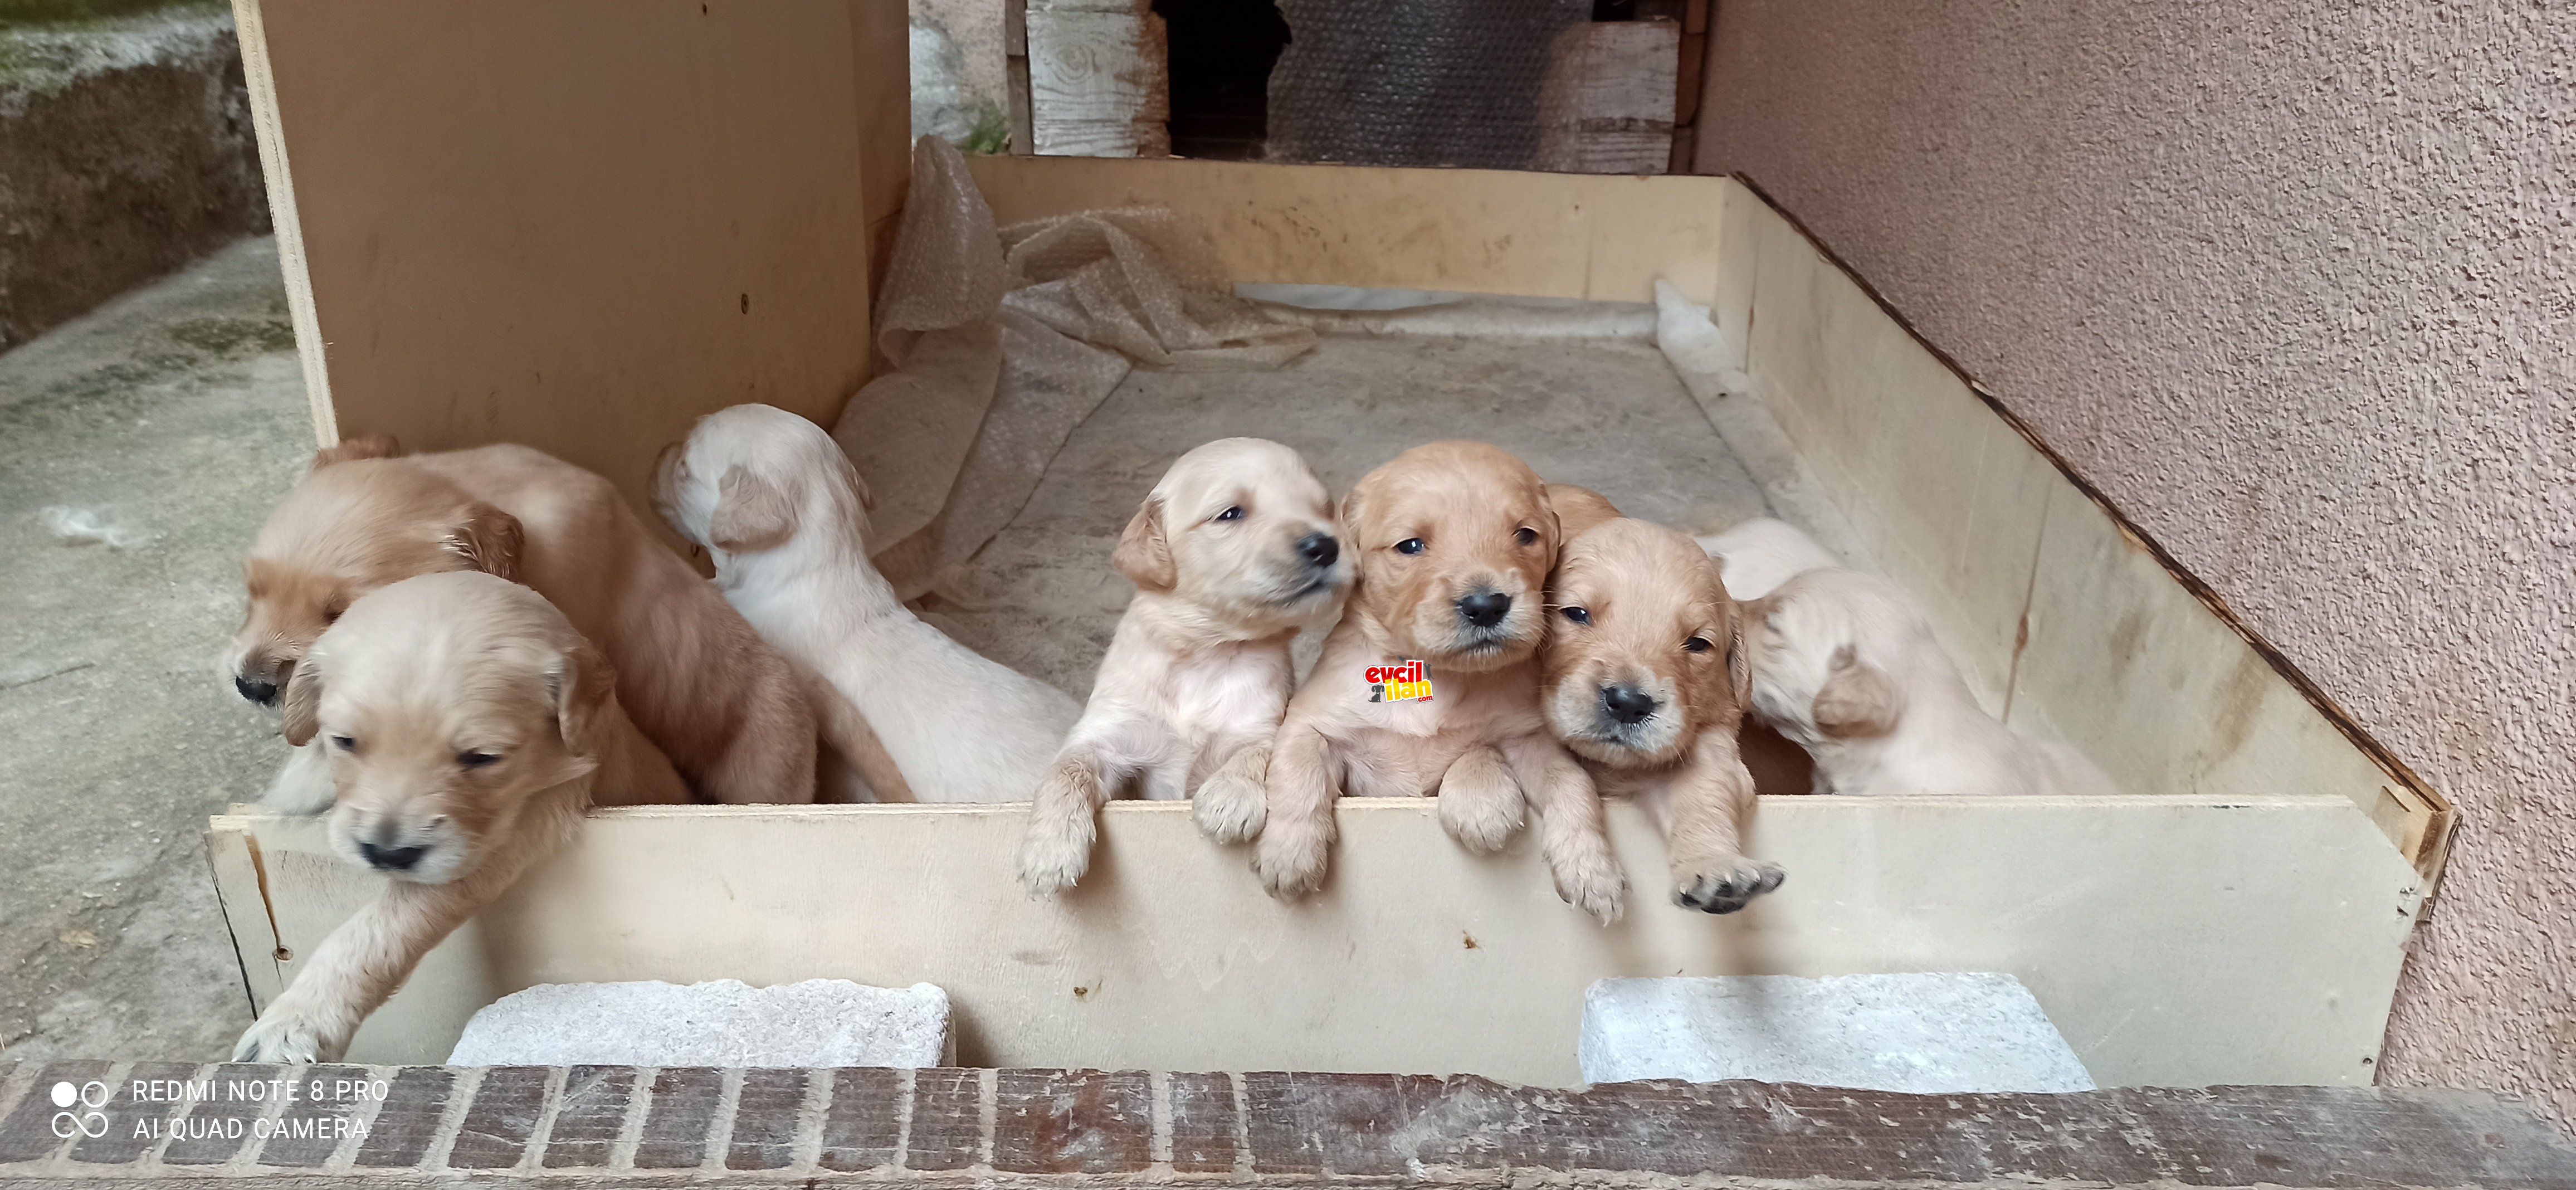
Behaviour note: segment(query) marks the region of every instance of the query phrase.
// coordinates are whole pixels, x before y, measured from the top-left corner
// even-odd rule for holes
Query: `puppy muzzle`
[[[233,678],[234,689],[244,699],[265,707],[275,707],[282,692],[292,676],[297,660],[292,657],[246,657],[236,666]]]

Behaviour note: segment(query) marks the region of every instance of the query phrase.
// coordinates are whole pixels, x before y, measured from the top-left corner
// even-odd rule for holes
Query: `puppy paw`
[[[1329,840],[1322,832],[1301,826],[1296,829],[1268,829],[1260,836],[1252,868],[1273,897],[1292,900],[1312,892],[1321,885],[1327,867]]]
[[[1625,874],[1606,852],[1597,855],[1582,857],[1570,862],[1552,865],[1555,887],[1561,898],[1589,915],[1604,926],[1616,923],[1623,915],[1628,884]]]
[[[1054,819],[1033,816],[1020,848],[1018,859],[1021,880],[1034,897],[1051,897],[1076,884],[1087,871],[1090,855],[1096,840],[1096,827],[1088,817]]]
[[[279,814],[297,816],[319,814],[334,807],[336,800],[336,788],[328,766],[328,760],[317,742],[294,749],[262,795],[261,802],[264,808]]]
[[[1438,788],[1437,813],[1443,828],[1454,840],[1476,854],[1501,850],[1524,825],[1525,800],[1521,788],[1497,758],[1490,764],[1472,764],[1475,753],[1453,765]]]
[[[239,1040],[230,1060],[237,1063],[310,1064],[337,1058],[336,1047],[329,1045],[318,1024],[291,1010],[280,1011],[282,1005],[274,1004]]]
[[[1699,871],[1682,873],[1676,880],[1675,902],[1681,906],[1712,914],[1728,914],[1742,909],[1754,898],[1774,890],[1785,881],[1785,870],[1775,863],[1736,856],[1701,866]]]
[[[1202,833],[1218,843],[1234,844],[1252,841],[1262,834],[1267,816],[1265,782],[1268,748],[1260,748],[1257,765],[1240,753],[1203,783],[1193,798],[1193,817]]]

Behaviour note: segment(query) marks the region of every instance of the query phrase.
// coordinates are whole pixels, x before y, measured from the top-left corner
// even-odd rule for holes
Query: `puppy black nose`
[[[235,685],[238,693],[247,700],[263,705],[274,704],[279,690],[275,684],[236,676]]]
[[[1308,535],[1295,544],[1296,552],[1311,566],[1319,569],[1332,566],[1338,558],[1338,542],[1332,535],[1319,532]]]
[[[1611,717],[1620,723],[1633,725],[1646,719],[1656,711],[1659,703],[1653,697],[1633,687],[1624,685],[1614,685],[1601,688],[1601,699],[1605,709]]]
[[[373,867],[383,870],[408,870],[415,866],[427,849],[419,846],[397,847],[380,847],[371,843],[361,842],[358,847],[362,857]]]
[[[1471,625],[1481,628],[1490,628],[1500,623],[1511,610],[1512,596],[1496,592],[1483,592],[1458,599],[1456,604],[1459,615]]]

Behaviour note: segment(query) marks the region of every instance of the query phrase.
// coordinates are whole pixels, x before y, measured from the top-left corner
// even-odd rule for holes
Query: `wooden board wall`
[[[969,159],[977,184],[1002,223],[1120,205],[1160,205],[1196,219],[1209,234],[1228,277],[1235,282],[1328,284],[1649,302],[1658,276],[1705,305],[1716,295],[1723,199],[1733,182],[1717,177],[1617,177],[1464,170],[1265,164],[1186,160],[978,157]]]
[[[1636,806],[1611,805],[1612,843],[1635,885],[1625,920],[1607,929],[1559,901],[1528,833],[1500,856],[1471,856],[1443,835],[1431,799],[1345,800],[1330,883],[1294,906],[1269,899],[1248,869],[1248,853],[1200,838],[1183,803],[1112,803],[1091,876],[1059,902],[1028,899],[1013,875],[1026,806],[682,807],[600,811],[582,839],[447,944],[359,1034],[354,1061],[439,1062],[480,1005],[533,982],[738,978],[758,986],[825,976],[898,987],[929,980],[951,995],[963,1063],[1101,1068],[1467,1072],[1538,1084],[1574,1084],[1583,989],[1601,976],[1998,971],[2021,977],[2101,1084],[2370,1083],[2420,883],[2363,817],[2332,795],[2205,800],[2171,798],[1766,798],[1750,848],[1787,866],[1786,885],[1741,914],[1716,919],[1669,903],[1660,839]],[[211,839],[226,913],[262,1004],[295,975],[295,961],[375,891],[375,881],[328,853],[317,820],[218,818]]]
[[[901,194],[908,76],[902,5],[874,0],[236,0],[254,104],[320,438],[389,431],[417,450],[520,440],[605,473],[640,501],[654,454],[701,412],[761,400],[827,420],[867,374],[871,225],[887,229]]]

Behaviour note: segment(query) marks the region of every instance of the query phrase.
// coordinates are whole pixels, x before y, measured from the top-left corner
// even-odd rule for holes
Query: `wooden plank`
[[[1745,203],[1746,236],[1755,267],[1747,368],[1755,387],[1830,492],[1881,571],[1913,594],[1984,706],[2001,715],[2010,700],[2014,659],[2049,497],[2065,480],[2009,426],[1996,419],[1973,391],[1780,216],[1757,202]],[[2126,787],[2131,792],[2170,792],[2150,787]]]
[[[1162,157],[1170,154],[1168,123],[1170,113],[1166,43],[1162,19],[1151,11],[1148,0],[1028,0],[1024,15],[1033,150],[1040,155],[1118,157]]]
[[[909,19],[906,5],[862,0],[852,8],[853,56],[857,89],[860,148],[860,176],[864,190],[862,208],[868,231],[870,311],[882,284],[908,190],[911,159]]]
[[[1732,181],[1720,178],[1583,176],[1491,171],[1189,161],[982,157],[969,159],[977,183],[1003,223],[1117,205],[1160,205],[1195,219],[1210,235],[1225,274],[1237,282],[1317,283],[1648,302],[1659,275],[1702,304],[1716,295],[1721,207]]]
[[[1859,281],[1754,193],[1739,189],[1741,213],[1731,211],[1726,241],[1756,257],[1747,339],[1752,383],[1809,463],[1825,479],[1881,567],[1915,594],[1983,701],[2017,726],[2077,744],[2127,793],[2220,796],[2284,792],[2339,795],[2371,818],[2430,887],[2447,852],[2449,805],[2353,725],[2275,652],[2233,620],[2205,589],[2121,520],[2026,429],[1999,410],[1889,312]]]
[[[1026,36],[1026,0],[1003,0],[1006,85],[1008,97],[1011,155],[1028,156],[1034,153],[1033,117],[1030,90],[1031,83]]]
[[[278,112],[274,68],[268,51],[263,0],[234,0],[237,38],[243,61],[246,89],[253,112],[255,142],[260,157],[289,309],[317,443],[326,446],[340,441],[303,234],[281,118]]]
[[[206,837],[209,863],[219,901],[245,980],[245,989],[252,1012],[258,1012],[283,989],[285,982],[280,970],[278,931],[272,919],[265,874],[252,835],[238,825],[240,818],[229,815],[216,818]]]
[[[1539,146],[1532,163],[1535,169],[1577,173],[1654,174],[1666,172],[1673,144],[1681,23],[1672,21],[1577,23],[1566,28],[1551,42],[1547,72],[1538,102]]]
[[[1179,803],[1113,804],[1091,877],[1062,902],[1029,901],[1011,876],[1025,806],[683,807],[600,812],[578,844],[483,915],[479,937],[450,941],[359,1035],[359,1061],[438,1061],[481,997],[541,981],[739,978],[756,985],[816,977],[943,985],[960,1012],[961,1060],[974,1065],[1468,1072],[1548,1085],[1573,1083],[1582,989],[1600,976],[1993,969],[2020,976],[2104,1084],[2368,1083],[2402,957],[2417,877],[2340,797],[1769,799],[1760,807],[1753,848],[1787,865],[1789,883],[1742,915],[1710,919],[1665,901],[1662,846],[1634,806],[1612,805],[1613,843],[1639,889],[1622,924],[1605,930],[1560,902],[1529,839],[1499,857],[1470,857],[1441,834],[1429,800],[1345,801],[1331,884],[1311,901],[1285,906],[1262,894],[1240,851],[1206,844]],[[259,841],[287,945],[306,949],[371,893],[365,881],[325,854],[315,822],[244,817],[216,822]]]
[[[605,473],[641,502],[654,454],[702,412],[753,399],[828,419],[867,374],[869,249],[870,193],[864,163],[897,121],[882,118],[885,75],[860,76],[868,0],[570,0],[533,6],[510,0],[244,0],[245,37],[265,64],[272,101],[255,113],[284,163],[280,232],[300,241],[316,314],[299,343],[322,371],[338,433],[391,432],[418,450],[509,440],[533,444]]]

